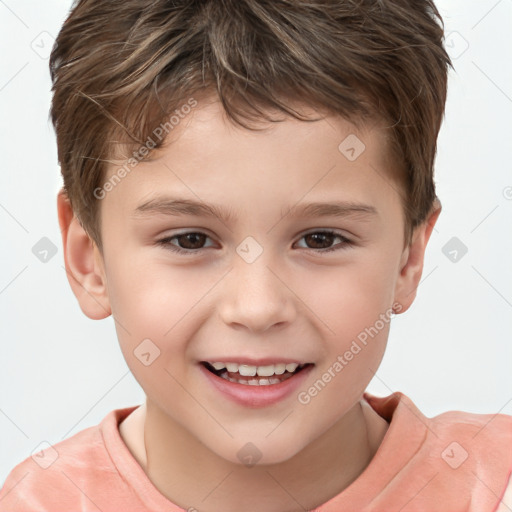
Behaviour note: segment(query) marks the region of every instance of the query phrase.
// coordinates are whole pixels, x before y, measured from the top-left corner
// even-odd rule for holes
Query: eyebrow
[[[188,199],[162,197],[149,200],[138,206],[134,212],[134,217],[145,217],[159,214],[177,216],[183,215],[209,217],[215,218],[226,224],[234,221],[236,217],[233,211],[219,205],[211,204]],[[334,202],[313,202],[281,209],[281,216],[283,217],[289,214],[293,217],[299,218],[312,217],[356,217],[366,221],[371,217],[378,215],[377,209],[370,205],[352,202],[338,201]]]

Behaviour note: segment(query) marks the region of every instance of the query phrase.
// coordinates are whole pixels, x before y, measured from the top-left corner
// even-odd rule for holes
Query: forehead
[[[132,211],[156,199],[164,191],[193,200],[229,203],[247,210],[251,201],[267,208],[272,203],[279,203],[282,212],[286,205],[298,202],[301,198],[320,199],[334,190],[338,190],[339,198],[357,202],[372,202],[372,196],[381,196],[397,190],[390,177],[385,135],[377,125],[358,128],[343,118],[333,115],[309,122],[282,115],[279,122],[259,122],[253,131],[235,124],[228,118],[218,100],[198,104],[174,120],[162,148],[152,151],[150,160],[146,161],[140,156],[149,152],[143,146],[133,153],[131,159],[119,160],[109,165],[106,181],[116,178],[120,167],[133,167],[109,195],[109,201],[123,202]],[[299,111],[311,119],[322,118],[313,107],[303,106]]]

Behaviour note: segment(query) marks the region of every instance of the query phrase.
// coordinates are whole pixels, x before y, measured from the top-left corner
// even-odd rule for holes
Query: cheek
[[[109,277],[109,294],[120,347],[126,362],[132,373],[148,397],[165,397],[172,396],[176,403],[186,404],[190,407],[190,398],[179,383],[187,380],[187,342],[193,335],[199,324],[186,321],[194,311],[194,306],[210,287],[207,282],[201,284],[200,276],[194,277],[191,272],[185,279],[183,272],[168,265],[159,265],[134,258],[119,258],[116,265],[111,265]]]
[[[116,319],[127,324],[134,330],[139,331],[158,332],[160,336],[169,331],[180,318],[184,317],[187,313],[208,290],[208,282],[200,272],[172,266],[162,261],[151,261],[143,255],[136,257],[121,257],[111,263],[108,276],[109,288],[109,296],[113,312],[116,314]]]
[[[377,371],[385,351],[391,320],[391,309],[386,297],[386,282],[359,279],[352,282],[347,279],[344,286],[335,296],[333,302],[325,305],[323,319],[335,333],[330,332],[324,342],[324,354],[314,374],[299,391],[297,397],[298,406],[303,410],[303,419],[305,428],[315,429],[315,418],[322,418],[323,428],[327,429],[355,404],[365,390]]]
[[[298,402],[310,412],[321,411],[327,425],[335,421],[343,411],[348,410],[359,397],[373,377],[379,366],[385,351],[391,321],[394,281],[394,255],[386,255],[384,251],[378,251],[378,258],[369,252],[354,262],[322,276],[318,275],[308,283],[316,282],[314,295],[309,294],[313,310],[318,312],[323,324],[328,326],[330,330],[322,329],[326,334],[324,344],[324,356],[321,360],[317,371],[300,391]]]
[[[355,263],[344,266],[322,275],[318,274],[314,279],[307,281],[311,286],[306,295],[307,302],[330,329],[330,335],[342,345],[351,339],[357,336],[359,332],[372,325],[391,307],[394,297],[394,285],[396,278],[394,267],[391,260],[384,258],[368,258]]]
[[[185,320],[201,298],[209,290],[208,281],[204,282],[198,273],[188,272],[162,264],[149,263],[136,258],[117,258],[117,262],[112,261],[109,269],[108,280],[108,292],[113,315],[115,320],[121,346],[128,356],[143,339],[151,339],[160,350],[163,357],[168,354],[170,358],[182,349],[179,339],[186,339],[182,330],[187,323]]]

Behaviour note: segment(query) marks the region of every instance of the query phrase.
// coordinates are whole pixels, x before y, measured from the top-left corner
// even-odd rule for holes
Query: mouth
[[[294,362],[269,364],[259,366],[247,364],[231,362],[204,361],[200,363],[210,372],[220,378],[233,383],[249,386],[271,386],[279,384],[291,378],[313,365],[313,363],[298,363]]]

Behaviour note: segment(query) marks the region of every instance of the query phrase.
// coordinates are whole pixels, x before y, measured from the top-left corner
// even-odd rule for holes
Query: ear
[[[81,309],[90,319],[102,319],[108,317],[111,313],[106,284],[106,277],[104,269],[103,258],[98,248],[83,228],[74,214],[68,197],[62,189],[58,194],[57,199],[58,217],[61,231],[66,272],[71,288],[79,303]]]
[[[395,303],[397,303],[395,313],[402,313],[408,310],[415,298],[422,274],[426,247],[436,222],[441,212],[441,204],[437,198],[428,217],[421,225],[416,227],[413,233],[411,243],[403,251],[400,263],[400,271],[395,288]]]

